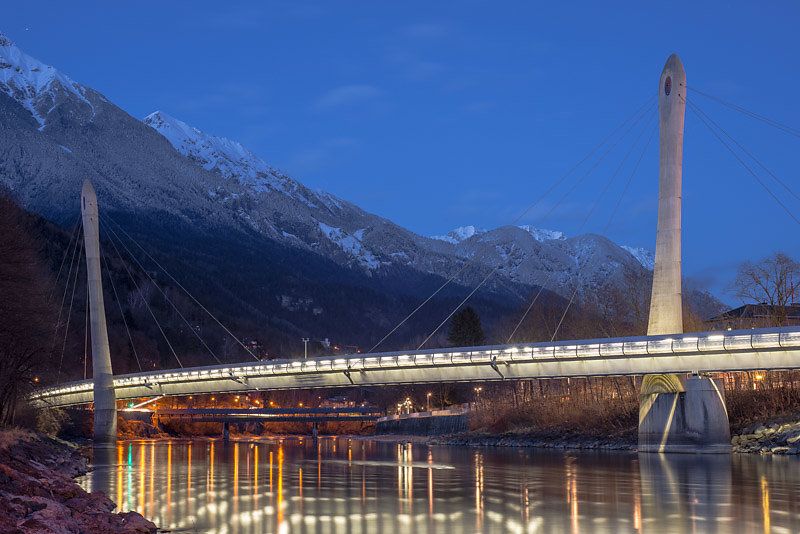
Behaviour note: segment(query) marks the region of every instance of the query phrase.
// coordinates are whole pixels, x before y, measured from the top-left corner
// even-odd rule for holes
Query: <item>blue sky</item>
[[[3,2],[0,28],[25,51],[105,95],[138,119],[159,109],[205,131],[238,140],[267,161],[311,187],[324,189],[423,235],[440,234],[467,223],[490,228],[509,223],[655,92],[661,70],[670,52],[681,55],[690,86],[800,129],[796,27],[800,12],[797,2],[512,2],[463,0],[456,2],[305,2],[298,0],[275,2]],[[782,250],[800,258],[799,225],[785,213],[687,109],[684,157],[684,271],[720,293],[739,262]],[[569,181],[520,221],[574,234],[580,230],[601,233],[639,154],[638,148],[585,227],[582,221],[629,147],[624,140],[550,217],[542,218],[570,185]],[[800,190],[796,161],[800,140],[690,93],[691,98],[795,191]],[[657,201],[657,142],[653,140],[607,234],[618,243],[654,249]],[[800,219],[800,203],[773,183],[771,187]]]

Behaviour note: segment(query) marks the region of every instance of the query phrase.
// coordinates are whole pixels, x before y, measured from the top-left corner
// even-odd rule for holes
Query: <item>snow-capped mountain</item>
[[[562,232],[558,231],[537,228],[529,225],[523,225],[519,227],[528,232],[536,239],[541,242],[553,240],[562,240],[566,239],[566,235]]]
[[[654,270],[655,257],[651,251],[643,248],[636,248],[624,245],[620,246],[627,251],[637,259],[643,267],[649,270]]]
[[[71,99],[88,107],[93,112],[94,106],[87,96],[87,89],[53,67],[43,63],[21,51],[12,41],[0,33],[0,90],[24,106],[38,123],[40,131],[45,128],[49,114],[55,107]]]
[[[239,201],[243,194],[258,201],[241,211],[241,216],[252,224],[293,245],[321,251],[369,271],[401,264],[425,271],[448,276],[467,261],[475,260],[476,265],[485,269],[496,269],[499,275],[521,284],[542,285],[563,294],[568,293],[572,281],[579,278],[595,285],[605,283],[596,271],[600,270],[613,279],[614,268],[639,264],[638,257],[597,236],[581,236],[569,240],[563,232],[527,226],[503,227],[491,231],[471,225],[457,228],[444,235],[424,238],[364,212],[352,204],[323,192],[311,190],[275,169],[237,142],[211,135],[159,111],[145,118],[144,122],[163,134],[181,154],[243,189],[237,193],[226,193]],[[295,214],[290,228],[265,212],[264,207],[285,200],[281,196],[290,198]],[[216,198],[227,194],[218,190],[209,190],[209,195]],[[605,258],[606,264],[592,260],[592,252]],[[646,251],[637,251],[643,258]],[[380,231],[388,225],[389,231]],[[320,211],[322,205],[329,209]]]
[[[353,276],[352,287],[363,285],[419,296],[459,271],[467,261],[471,263],[454,282],[469,288],[496,269],[488,290],[502,292],[507,306],[516,306],[509,297],[527,298],[533,285],[542,285],[567,297],[576,281],[588,289],[614,280],[622,269],[643,269],[645,252],[623,249],[610,241],[591,234],[569,237],[560,232],[527,226],[506,226],[490,230],[469,226],[432,238],[421,236],[326,192],[313,190],[276,169],[236,141],[212,135],[157,110],[139,122],[94,90],[80,85],[65,74],[28,56],[0,33],[0,184],[12,189],[25,207],[61,223],[72,223],[78,216],[78,195],[83,179],[92,179],[104,210],[128,218],[142,228],[169,234],[165,225],[177,225],[201,236],[225,236],[229,240],[272,251],[266,261],[279,256],[309,280],[329,276],[317,262],[332,262],[349,274],[336,274],[338,280]],[[307,296],[274,299],[280,303]],[[263,284],[272,291],[286,291],[270,284]],[[304,257],[302,269],[292,262]],[[162,237],[184,242],[179,235]],[[239,261],[234,252],[228,261]]]
[[[487,231],[483,228],[477,227],[470,225],[456,228],[447,234],[431,236],[432,239],[443,241],[453,244],[459,243],[477,234],[485,233]]]
[[[236,181],[247,188],[248,193],[280,192],[312,207],[316,204],[341,208],[342,201],[324,191],[311,191],[298,182],[272,167],[238,142],[225,138],[207,134],[200,130],[172,117],[161,111],[157,111],[144,118],[143,122],[156,130],[166,138],[176,150],[207,170],[219,173],[224,178]],[[210,190],[209,194],[214,197],[218,192]]]

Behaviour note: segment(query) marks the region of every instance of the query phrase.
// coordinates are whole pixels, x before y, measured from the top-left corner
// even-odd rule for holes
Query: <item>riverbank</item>
[[[20,429],[0,430],[0,532],[9,533],[89,532],[122,533],[152,533],[157,531],[156,526],[136,512],[112,513],[116,506],[103,492],[86,493],[73,479],[88,472],[86,460],[73,445]]]
[[[479,430],[430,438],[427,442],[431,444],[488,447],[534,447],[561,450],[618,450],[637,451],[637,430],[633,428],[614,433],[602,434],[597,432],[518,429],[501,433],[495,433]],[[731,441],[733,453],[755,454],[800,455],[800,415],[789,417],[784,415],[765,419],[760,423],[737,429],[732,429],[732,437]]]
[[[482,431],[472,431],[463,433],[434,437],[428,440],[429,444],[489,447],[533,447],[560,450],[604,450],[637,451],[637,435],[635,431],[628,430],[610,434],[603,434],[581,431],[541,431],[529,429],[519,429],[498,434]]]
[[[800,455],[800,420],[795,420],[753,425],[743,429],[739,433],[732,435],[732,444],[733,452],[742,453],[791,455]]]

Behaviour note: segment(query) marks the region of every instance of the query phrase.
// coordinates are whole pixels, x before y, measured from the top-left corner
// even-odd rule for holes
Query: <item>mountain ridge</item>
[[[497,254],[488,254],[482,250],[492,238],[502,239],[507,230],[501,227],[492,230],[471,226],[457,228],[445,235],[425,237],[398,227],[394,231],[404,233],[405,242],[393,250],[375,236],[368,240],[371,228],[390,221],[368,214],[353,204],[320,191],[313,192],[295,180],[281,173],[237,142],[208,134],[160,111],[147,115],[143,121],[166,137],[177,151],[209,170],[215,170],[228,179],[236,181],[249,188],[252,195],[282,192],[314,209],[314,198],[324,198],[335,204],[339,215],[350,210],[366,215],[365,226],[359,228],[309,212],[305,231],[280,229],[272,234],[279,238],[291,239],[295,245],[312,247],[319,243],[317,229],[328,242],[339,249],[368,272],[402,260],[407,266],[425,262],[418,257],[412,257],[406,250],[410,246],[438,254],[469,261],[475,258],[487,269],[496,269],[502,275],[514,272],[511,279],[528,284],[542,285],[563,294],[572,290],[566,289],[567,279],[581,275],[571,268],[576,261],[562,258],[569,267],[566,275],[536,273],[530,269],[519,269],[521,263],[532,258],[514,256],[515,246],[506,242],[494,244]],[[568,256],[580,252],[567,244],[572,243],[563,232],[522,225],[517,227],[525,232],[534,240],[560,250]],[[613,255],[616,264],[633,266],[633,261],[651,270],[647,251],[623,246]],[[616,247],[615,243],[597,236],[594,244],[600,254],[610,255],[606,249]],[[346,213],[343,220],[350,222],[359,218]],[[427,272],[436,272],[429,260],[425,268]],[[602,283],[595,274],[586,279],[593,279],[597,284]],[[255,214],[256,220],[264,220],[264,213]],[[243,213],[248,219],[253,220],[254,213]],[[524,250],[533,251],[536,247],[520,246]],[[220,191],[209,191],[210,195],[217,196]],[[275,228],[274,222],[268,222],[266,226]],[[503,265],[512,258],[514,264]],[[452,269],[441,274],[451,275]],[[586,246],[586,237],[580,240]],[[298,191],[306,194],[295,195]]]
[[[0,184],[11,189],[25,208],[67,226],[79,215],[78,193],[85,178],[94,182],[102,211],[142,241],[158,248],[159,258],[195,281],[196,286],[211,291],[223,306],[228,298],[260,320],[298,336],[336,328],[364,343],[372,342],[447,280],[453,283],[433,302],[439,311],[457,303],[485,278],[489,282],[474,296],[490,314],[489,326],[521,307],[542,286],[568,300],[578,286],[580,296],[612,284],[624,284],[624,271],[644,272],[641,262],[630,252],[603,237],[590,234],[568,237],[557,231],[511,226],[461,233],[455,242],[422,236],[324,191],[316,191],[275,169],[238,142],[208,134],[160,111],[138,120],[95,91],[23,53],[0,32]],[[416,335],[409,329],[400,333],[408,340]],[[422,322],[413,327],[425,332]]]

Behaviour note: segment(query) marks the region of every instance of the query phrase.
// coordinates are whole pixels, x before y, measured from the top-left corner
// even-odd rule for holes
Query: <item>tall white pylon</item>
[[[683,333],[682,312],[681,263],[681,206],[683,138],[686,101],[686,73],[677,54],[672,54],[668,59],[661,73],[658,96],[659,114],[659,202],[655,261],[647,335],[666,335]],[[642,394],[684,391],[683,381],[674,375],[654,375],[645,377],[642,387]]]
[[[99,243],[99,227],[97,197],[92,185],[87,179],[82,186],[81,205],[86,257],[89,298],[89,312],[91,331],[94,390],[94,443],[106,443],[116,441],[117,429],[117,421],[116,402],[106,323],[101,277]]]
[[[648,330],[647,335],[671,335],[683,333],[681,275],[681,194],[683,138],[687,89],[685,72],[679,57],[673,53],[668,59],[661,73],[658,93],[660,137],[659,166],[659,203],[656,250]],[[648,375],[643,378],[640,397],[638,443],[639,452],[729,453],[731,449],[729,424],[721,380],[702,376],[693,376],[686,380],[685,375]]]

